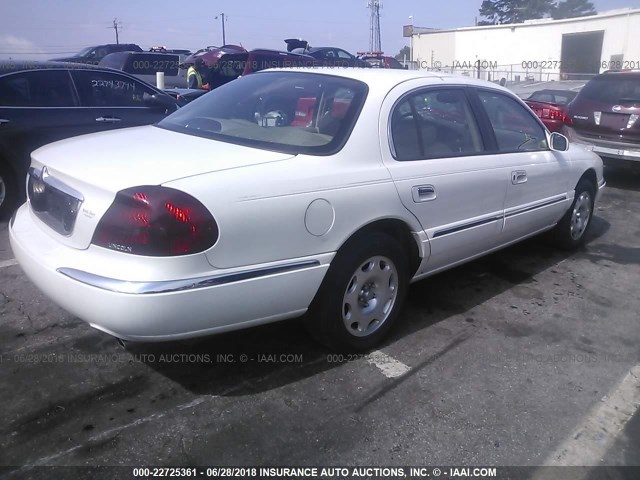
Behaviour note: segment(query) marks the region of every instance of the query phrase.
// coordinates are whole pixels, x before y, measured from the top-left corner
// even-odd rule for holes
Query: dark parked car
[[[187,85],[186,74],[186,70],[180,67],[187,56],[173,53],[145,52],[116,52],[105,56],[98,65],[123,71],[151,84],[156,84],[156,72],[164,72],[165,88],[185,88]]]
[[[62,61],[76,63],[93,64],[97,65],[105,56],[111,53],[128,51],[141,52],[143,51],[139,45],[135,44],[104,44],[85,48],[78,53],[70,57],[64,57],[52,59],[52,61]]]
[[[313,67],[317,61],[309,55],[266,49],[259,49],[248,51],[236,46],[229,45],[216,49],[204,50],[193,55],[185,60],[185,67],[201,57],[208,68],[205,74],[205,83],[209,85],[209,89],[212,90],[241,76],[245,76],[263,70],[271,68],[304,67]]]
[[[343,49],[335,47],[311,47],[306,40],[296,39],[286,39],[287,51],[295,53],[308,55],[314,58],[316,66],[329,66],[348,67],[371,68],[370,64]]]
[[[0,217],[4,216],[25,196],[24,183],[30,162],[30,153],[40,146],[65,138],[87,133],[155,123],[178,108],[175,99],[130,75],[114,70],[88,65],[48,62],[29,62],[5,61],[0,63]],[[91,152],[87,152],[87,161],[91,159]]]
[[[561,90],[553,90],[547,89],[534,92],[528,98],[524,100],[527,104],[543,122],[548,129],[552,132],[557,132],[562,133],[567,115],[567,104],[576,97],[577,92]]]
[[[640,71],[612,71],[596,76],[583,87],[577,96],[569,105],[565,132],[572,141],[583,144],[602,157],[621,160],[640,162]]]

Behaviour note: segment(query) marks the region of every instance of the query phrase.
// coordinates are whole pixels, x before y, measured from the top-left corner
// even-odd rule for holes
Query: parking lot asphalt
[[[30,282],[12,261],[6,223],[0,227],[0,382],[3,400],[0,412],[0,464],[19,476],[31,465],[487,465],[546,465],[625,377],[640,361],[640,294],[640,174],[606,168],[608,186],[597,209],[587,246],[578,252],[560,252],[539,237],[413,285],[400,322],[389,340],[368,356],[337,355],[314,343],[296,320],[203,339],[167,344],[129,344],[125,350],[115,339],[92,328],[48,301]],[[583,461],[593,464],[639,465],[640,427],[637,413],[621,431],[609,431],[611,448]]]

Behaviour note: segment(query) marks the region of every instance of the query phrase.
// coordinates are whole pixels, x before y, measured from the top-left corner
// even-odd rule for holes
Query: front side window
[[[159,123],[159,127],[222,141],[282,152],[324,155],[335,153],[343,146],[356,122],[367,93],[366,84],[355,80],[320,74],[293,72],[264,72],[243,77],[216,89],[204,96],[197,102],[190,103]]]
[[[141,83],[131,78],[113,73],[96,70],[76,70],[71,73],[75,83],[83,106],[98,107],[146,107],[145,103],[144,94],[151,95],[156,93]]]
[[[529,110],[514,99],[498,92],[479,91],[478,95],[491,124],[497,141],[498,150],[502,152],[535,151],[548,149],[546,134],[545,130]]]
[[[408,95],[396,105],[391,117],[391,135],[396,160],[415,160],[442,157],[469,155],[483,151],[482,140],[474,117],[464,92],[460,89],[434,89]]]
[[[0,78],[0,106],[30,107],[70,107],[75,106],[75,102],[71,80],[67,71],[63,70],[39,70],[12,74]]]

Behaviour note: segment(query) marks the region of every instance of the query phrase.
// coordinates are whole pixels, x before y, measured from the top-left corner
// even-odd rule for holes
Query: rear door
[[[510,242],[545,228],[557,222],[568,208],[568,193],[573,187],[569,185],[570,173],[570,160],[567,152],[554,152],[549,149],[546,130],[528,108],[510,95],[496,90],[474,89],[474,101],[484,123],[490,125],[488,145],[493,155],[501,164],[509,167],[509,174],[505,179],[507,187],[503,241]]]
[[[147,85],[129,76],[107,71],[87,69],[88,70],[73,70],[71,74],[78,92],[87,124],[92,125],[95,130],[105,130],[151,124],[156,123],[162,119],[169,113],[165,107],[159,106],[151,106],[147,98],[158,93]]]
[[[31,152],[42,145],[65,138],[86,133],[82,120],[82,113],[78,106],[78,100],[68,71],[60,69],[43,69],[31,71],[23,71],[0,76],[0,155],[5,161],[10,162],[14,171],[19,178],[23,178],[29,166]]]
[[[503,159],[487,154],[480,126],[474,113],[465,86],[420,87],[423,81],[416,80],[397,87],[407,93],[390,94],[382,105],[380,136],[383,140],[381,146],[384,161],[396,185],[401,201],[419,220],[430,241],[431,253],[426,268],[432,272],[479,255],[498,246],[503,223],[503,208],[510,168],[502,163]]]

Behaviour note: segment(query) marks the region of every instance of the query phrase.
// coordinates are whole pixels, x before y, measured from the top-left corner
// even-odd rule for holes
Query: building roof
[[[600,19],[623,16],[640,15],[640,8],[626,8],[602,12],[589,16],[555,20],[551,18],[547,18],[527,20],[522,23],[509,24],[489,25],[462,27],[451,29],[438,29],[413,26],[413,35],[427,35],[448,32],[454,32],[478,30],[496,29],[500,29],[516,27],[527,27],[554,24],[582,22],[588,20]]]

